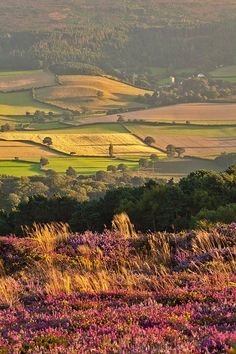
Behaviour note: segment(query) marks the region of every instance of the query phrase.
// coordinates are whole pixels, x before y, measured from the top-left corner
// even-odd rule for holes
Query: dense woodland
[[[205,219],[208,223],[223,222],[230,223],[236,219],[236,167],[234,166],[221,173],[201,171],[191,173],[188,177],[181,179],[179,183],[159,181],[146,181],[138,177],[130,177],[126,175],[112,179],[109,175],[97,176],[97,180],[88,179],[81,184],[79,179],[68,176],[53,175],[46,180],[35,176],[30,179],[1,178],[1,208],[8,206],[7,210],[1,212],[0,223],[0,233],[4,234],[15,233],[21,235],[21,225],[30,225],[34,223],[63,222],[69,223],[72,228],[77,231],[102,231],[105,225],[110,228],[114,214],[125,212],[129,215],[137,230],[145,232],[150,231],[177,231],[202,226]],[[117,185],[118,189],[111,186]]]
[[[118,74],[117,70],[124,71],[129,74],[150,67],[162,67],[169,68],[170,72],[177,68],[211,68],[217,65],[225,65],[236,64],[236,48],[235,35],[236,31],[235,12],[236,5],[233,0],[226,8],[222,3],[209,0],[196,2],[188,0],[183,2],[143,0],[137,1],[85,1],[79,0],[71,2],[64,1],[56,2],[52,0],[45,2],[41,0],[36,3],[31,0],[24,0],[24,4],[19,8],[16,0],[12,0],[8,5],[0,5],[1,12],[0,17],[1,28],[0,39],[0,69],[7,69],[52,67],[56,64],[64,65],[68,62],[92,64],[98,66],[108,73]],[[10,10],[13,18],[6,18],[5,13]]]

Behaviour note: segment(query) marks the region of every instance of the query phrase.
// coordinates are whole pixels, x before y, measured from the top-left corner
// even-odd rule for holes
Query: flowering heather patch
[[[166,234],[141,235],[139,239],[126,240],[120,234],[107,231],[100,235],[87,232],[83,234],[74,234],[58,244],[56,248],[48,253],[43,253],[31,239],[4,238],[0,239],[2,268],[4,272],[0,281],[6,284],[19,283],[19,293],[10,298],[8,303],[0,297],[0,354],[41,353],[136,353],[172,353],[204,354],[213,353],[234,353],[233,347],[236,342],[236,286],[235,263],[236,224],[226,226],[220,226],[208,232],[199,231],[176,235]],[[48,274],[54,273],[58,275],[50,280]],[[54,283],[63,280],[63,285]],[[50,284],[51,293],[46,291]],[[107,283],[105,292],[103,283]],[[95,290],[86,292],[86,288]],[[22,257],[24,262],[18,261]]]

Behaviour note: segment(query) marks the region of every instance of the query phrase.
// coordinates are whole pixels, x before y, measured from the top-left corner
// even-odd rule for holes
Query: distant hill
[[[214,66],[218,64],[231,65],[235,64],[236,58],[236,45],[235,41],[236,25],[236,0],[218,1],[208,0],[204,1],[184,0],[95,0],[21,0],[19,5],[19,0],[1,0],[0,5],[0,69],[40,68],[57,63],[61,63],[70,61],[94,64],[108,71],[119,68],[152,66],[178,67],[182,68]]]

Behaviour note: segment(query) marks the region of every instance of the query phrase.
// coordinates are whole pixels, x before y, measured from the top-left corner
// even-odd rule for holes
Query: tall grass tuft
[[[115,232],[119,232],[123,237],[128,238],[137,238],[137,234],[135,230],[134,226],[131,222],[129,216],[125,213],[124,212],[114,216],[112,222],[112,230]]]
[[[34,223],[33,228],[27,228],[29,227],[24,228],[25,234],[26,232],[26,236],[33,238],[36,242],[37,243],[37,247],[41,252],[45,253],[49,253],[53,252],[58,244],[65,241],[69,238],[70,232],[69,226],[67,224],[59,223],[51,223],[49,224],[45,224],[41,225],[39,224],[35,224]]]
[[[14,279],[11,277],[3,277],[1,278],[0,279],[0,304],[5,305],[11,307],[17,303],[19,301],[20,289],[19,283]]]

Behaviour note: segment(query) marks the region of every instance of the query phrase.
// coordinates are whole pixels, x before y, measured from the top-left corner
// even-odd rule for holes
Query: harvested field
[[[125,119],[133,119],[158,122],[170,122],[174,121],[179,122],[183,122],[190,121],[191,123],[210,124],[220,124],[230,122],[236,122],[236,104],[214,104],[216,103],[209,104],[205,104],[197,103],[195,104],[182,104],[170,106],[151,109],[133,112],[125,113],[123,115]],[[117,121],[117,115],[112,115],[108,116],[96,117],[90,117],[82,119],[84,123],[103,122],[112,122]]]
[[[0,72],[0,91],[7,92],[12,91],[16,91],[26,89],[36,88],[54,85],[55,83],[55,77],[52,73],[41,70],[36,70],[34,71],[28,71],[4,72]]]
[[[58,156],[58,154],[44,147],[39,146],[28,143],[19,142],[15,141],[1,141],[0,139],[0,159],[13,159],[17,157],[21,159],[27,159],[36,158],[40,159],[42,156],[47,158],[52,157]]]
[[[110,79],[104,77],[96,76],[75,75],[75,76],[67,75],[69,76],[60,76],[59,79],[61,85],[37,90],[37,98],[41,101],[49,103],[65,109],[76,110],[86,109],[92,111],[100,110],[101,111],[109,109],[121,107],[121,106],[128,107],[138,107],[141,105],[135,101],[138,95],[144,95],[147,91]],[[101,97],[97,96],[101,93]]]
[[[72,152],[73,152],[80,156],[107,156],[110,143],[114,144],[114,154],[117,155],[149,155],[157,151],[153,148],[149,147],[142,143],[141,141],[130,134],[124,134],[120,133],[116,134],[72,134],[68,135],[64,134],[54,134],[48,135],[42,134],[35,134],[31,132],[29,133],[3,133],[2,137],[7,140],[11,141],[18,140],[22,141],[26,140],[41,144],[43,144],[43,139],[47,136],[51,136],[53,143],[52,148],[58,151],[70,154]]]
[[[134,124],[127,124],[128,129],[133,133],[143,139],[147,136],[151,136],[155,139],[157,148],[165,149],[167,145],[172,144],[177,147],[184,147],[186,150],[185,154],[193,156],[202,157],[214,158],[224,152],[236,152],[236,127],[226,127],[222,128],[212,127],[206,127],[202,126],[201,128],[197,127],[179,126],[174,125],[170,126],[153,126]]]

